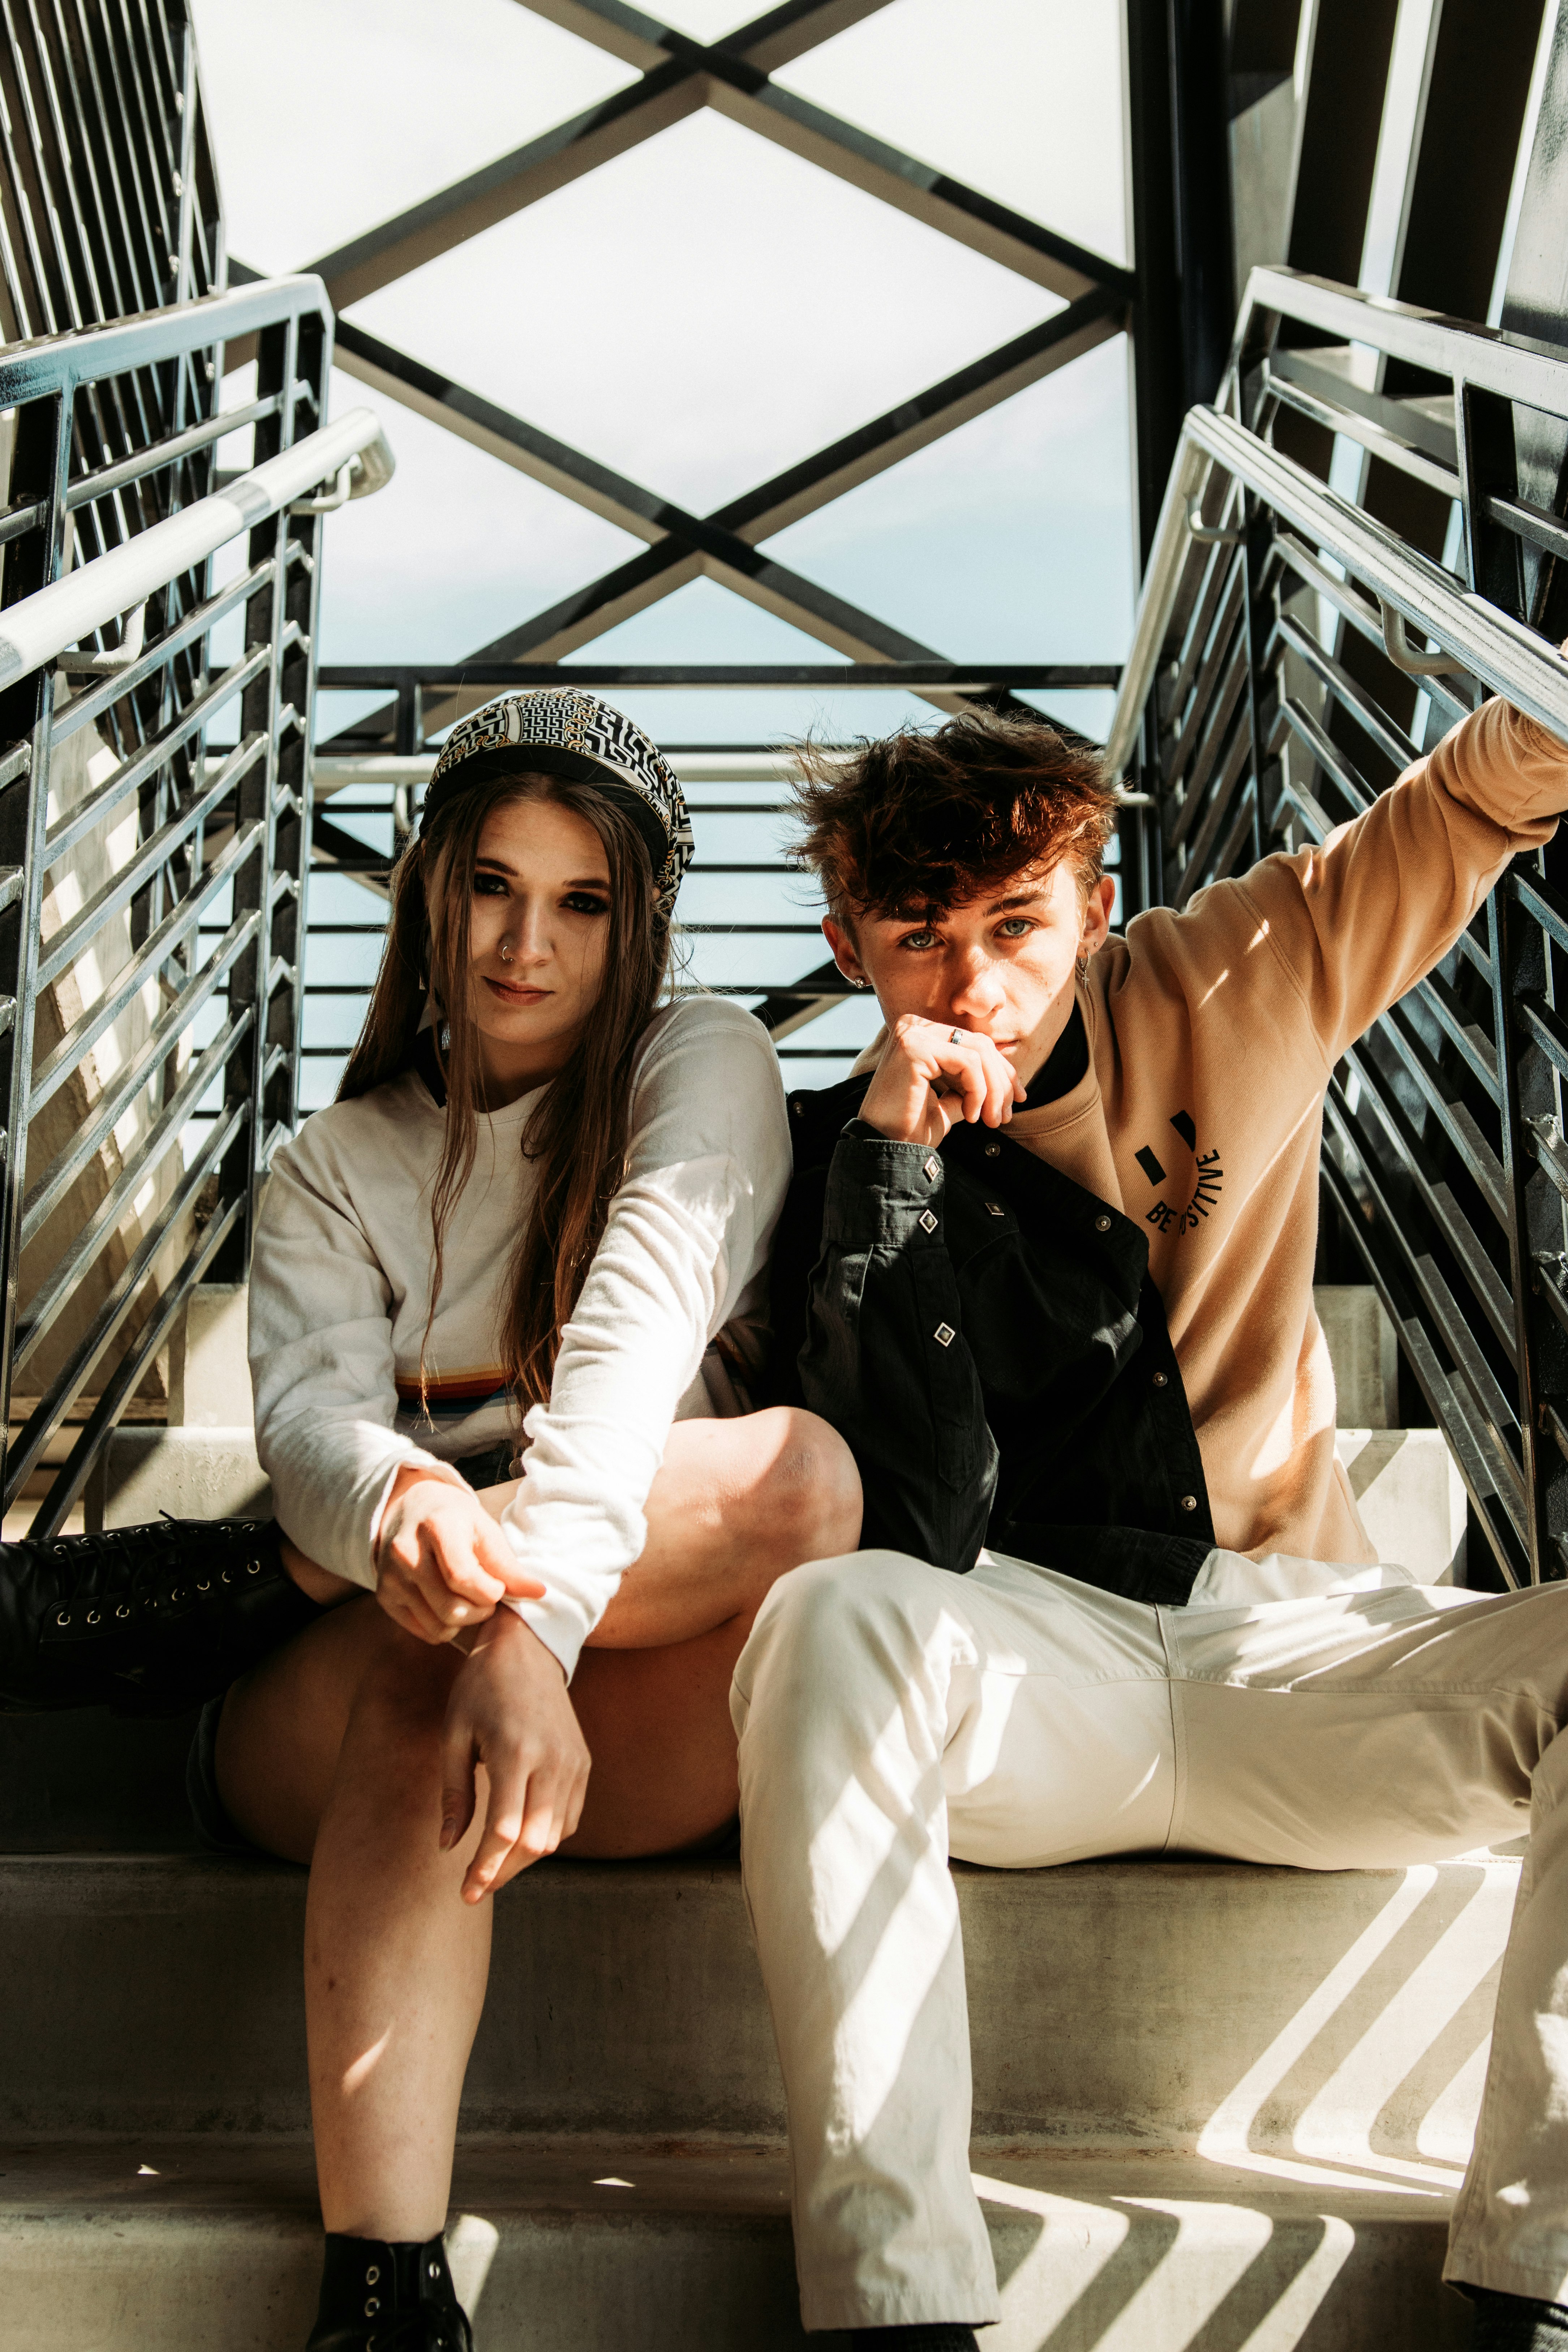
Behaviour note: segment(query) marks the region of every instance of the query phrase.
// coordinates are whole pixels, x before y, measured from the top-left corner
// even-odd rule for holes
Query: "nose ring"
[[[503,941],[500,947],[500,959],[504,963],[512,960],[512,950]]]

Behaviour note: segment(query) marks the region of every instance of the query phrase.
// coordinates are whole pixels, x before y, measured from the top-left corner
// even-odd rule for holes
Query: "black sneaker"
[[[0,1712],[29,1712],[105,1706],[125,1714],[177,1714],[211,1697],[321,1613],[283,1570],[277,1522],[164,1520],[93,1535],[0,1544]]]
[[[329,2234],[317,2320],[305,2352],[473,2352],[470,2324],[458,2301],[441,2238],[423,2243],[393,2243]]]

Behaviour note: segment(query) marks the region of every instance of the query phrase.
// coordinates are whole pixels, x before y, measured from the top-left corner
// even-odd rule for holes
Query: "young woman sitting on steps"
[[[646,1856],[721,1839],[737,1809],[730,1673],[763,1595],[784,1570],[858,1541],[859,1484],[844,1443],[806,1412],[747,1410],[746,1379],[758,1359],[768,1242],[791,1171],[782,1087],[766,1033],[740,1009],[699,997],[661,1009],[671,906],[691,842],[678,781],[640,730],[587,695],[503,698],[458,726],[437,766],[419,836],[397,868],[392,929],[368,1018],[336,1101],[278,1155],[253,1253],[251,1349],[260,1453],[273,1483],[292,1586],[329,1606],[207,1708],[193,1761],[193,1799],[208,1836],[310,1864],[305,1974],[311,2091],[327,2255],[312,2352],[467,2352],[470,2338],[441,2251],[459,2095],[487,1982],[492,1894],[541,1855]]]

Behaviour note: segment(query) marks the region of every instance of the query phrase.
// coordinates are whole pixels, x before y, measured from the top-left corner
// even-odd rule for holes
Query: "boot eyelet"
[[[379,2265],[372,2264],[367,2268],[366,2276],[366,2285],[374,2285],[378,2283],[380,2275]]]
[[[123,1620],[129,1618],[132,1613],[129,1604],[121,1603],[117,1607],[116,1613],[117,1619]]]
[[[211,1590],[210,1580],[197,1580],[195,1590],[201,1593],[205,1593]]]
[[[373,2317],[378,2313],[380,2306],[378,2298],[373,2295],[367,2298],[364,2306],[364,2316]]]
[[[435,2262],[431,2262],[428,2265],[428,2275],[433,2281],[440,2275],[438,2266]]]
[[[68,1612],[61,1611],[57,1613],[57,1624],[61,1627],[68,1627],[71,1621]]]
[[[247,1564],[247,1573],[253,1576],[260,1572],[261,1562],[253,1560]]]
[[[221,1582],[226,1585],[232,1582],[232,1571],[226,1568],[221,1573]]]
[[[185,1595],[183,1588],[174,1588],[170,1594],[171,1603],[179,1603],[184,1599]]]
[[[97,1609],[88,1611],[86,1621],[87,1624],[90,1626],[97,1625],[100,1621],[100,1613]]]

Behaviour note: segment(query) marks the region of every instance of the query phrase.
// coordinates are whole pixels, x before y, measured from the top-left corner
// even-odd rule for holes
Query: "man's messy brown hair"
[[[809,743],[797,749],[793,807],[801,827],[795,852],[818,875],[830,914],[850,926],[863,913],[901,918],[968,903],[1019,872],[1071,860],[1085,895],[1101,876],[1105,847],[1115,828],[1119,804],[1102,758],[1094,748],[1060,733],[1045,719],[974,706],[930,732],[912,727],[834,753]]]

